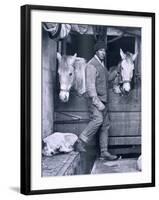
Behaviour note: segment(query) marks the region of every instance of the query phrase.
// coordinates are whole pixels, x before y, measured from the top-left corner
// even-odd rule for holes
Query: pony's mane
[[[74,65],[75,68],[80,68],[80,69],[84,67],[86,64],[86,60],[85,59],[80,57],[76,57],[76,59]]]
[[[77,57],[74,64],[75,74],[74,87],[80,95],[84,94],[86,90],[85,83],[85,74],[86,60],[84,58],[78,57]]]
[[[73,62],[74,74],[74,80],[73,85],[74,89],[78,92],[79,95],[83,95],[81,94],[85,93],[86,89],[85,84],[85,73],[86,61],[85,59],[80,57],[76,57],[74,63]],[[63,55],[61,61],[59,68],[59,70],[62,70],[62,72],[66,72],[66,74],[68,70],[69,72],[70,62],[73,56],[71,56]]]

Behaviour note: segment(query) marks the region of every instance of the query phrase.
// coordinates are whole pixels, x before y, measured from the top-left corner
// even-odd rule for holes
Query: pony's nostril
[[[67,96],[65,96],[64,99],[64,101],[67,101]]]
[[[54,155],[53,151],[52,153],[51,151],[51,155]]]

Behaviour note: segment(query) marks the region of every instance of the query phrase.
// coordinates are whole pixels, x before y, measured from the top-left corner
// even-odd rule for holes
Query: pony
[[[131,89],[131,83],[134,73],[134,62],[136,59],[138,53],[133,54],[129,52],[124,53],[122,49],[120,49],[120,52],[121,60],[118,64],[116,68],[116,66],[111,68],[111,71],[115,70],[117,72],[116,75],[113,80],[113,89],[114,93],[120,94],[124,95],[129,94],[129,93]]]
[[[85,76],[86,60],[83,58],[77,57],[77,53],[72,56],[68,56],[64,55],[62,57],[60,53],[57,53],[58,64],[58,71],[60,86],[60,90],[59,97],[62,102],[67,102],[69,99],[70,89],[73,88],[77,91],[78,95],[83,95],[86,91]]]
[[[70,89],[73,88],[76,90],[79,95],[83,95],[86,91],[85,68],[86,70],[87,64],[86,59],[78,57],[76,53],[72,56],[61,55],[58,51],[57,53],[58,67],[58,71],[60,86],[60,90],[59,97],[62,102],[67,102],[69,99]],[[133,76],[134,66],[134,62],[136,58],[137,54],[137,53],[133,54],[129,52],[124,53],[121,48],[120,51],[121,60],[118,65],[115,69],[116,73],[110,71],[109,73],[111,78],[109,78],[109,80],[113,80],[113,91],[116,93],[121,94],[119,93],[125,94],[129,93],[131,89],[131,81]],[[112,74],[116,74],[112,76]]]

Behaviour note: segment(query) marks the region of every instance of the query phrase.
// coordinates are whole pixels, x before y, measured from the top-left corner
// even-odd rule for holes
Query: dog
[[[42,154],[45,156],[52,156],[59,153],[63,152],[64,153],[68,153],[74,150],[74,148],[73,147],[78,138],[75,134],[71,133],[66,133],[56,132],[48,136],[42,140]]]

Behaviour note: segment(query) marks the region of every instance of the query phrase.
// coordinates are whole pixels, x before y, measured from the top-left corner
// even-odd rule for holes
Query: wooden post
[[[42,44],[42,129],[43,133],[42,136],[43,138],[52,133],[53,132],[54,110],[54,94],[53,90],[55,82],[54,75],[56,72],[56,58],[57,42],[49,38],[48,33],[45,31],[43,31]]]
[[[106,47],[106,51],[107,49],[107,27],[105,27],[105,40],[104,40]],[[107,68],[107,55],[106,53],[105,60],[105,65]]]

